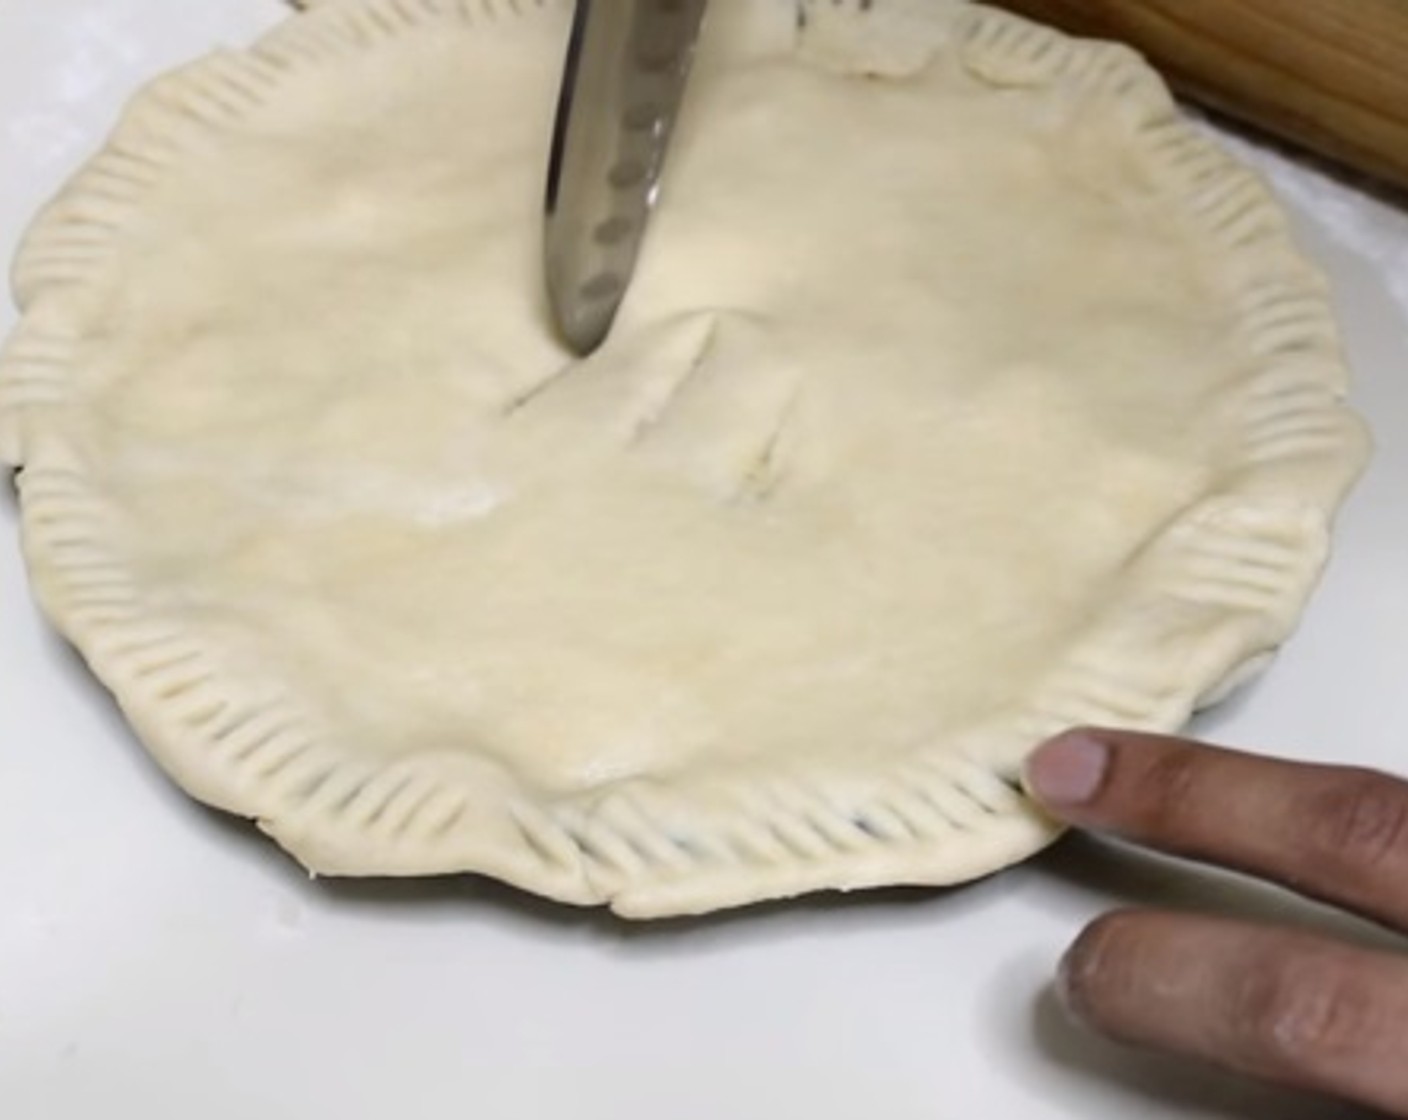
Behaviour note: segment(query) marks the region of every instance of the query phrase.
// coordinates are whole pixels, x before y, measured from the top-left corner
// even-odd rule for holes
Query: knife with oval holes
[[[659,190],[660,173],[686,87],[707,0],[577,0],[553,135],[546,196],[545,264],[550,305],[564,341],[583,356],[604,342],[628,288]]]

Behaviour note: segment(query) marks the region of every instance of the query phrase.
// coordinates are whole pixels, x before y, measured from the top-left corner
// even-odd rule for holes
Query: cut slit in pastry
[[[555,899],[654,918],[827,889],[962,882],[1029,856],[1056,834],[1018,789],[1023,755],[1045,735],[1080,722],[1172,730],[1286,639],[1322,568],[1334,511],[1365,461],[1366,434],[1343,404],[1344,370],[1322,282],[1294,251],[1281,214],[1260,183],[1182,121],[1159,82],[1136,58],[958,0],[858,3],[716,0],[638,277],[605,348],[578,362],[553,337],[540,288],[539,205],[568,5],[339,0],[296,16],[248,51],[219,53],[155,84],[31,231],[15,272],[23,318],[0,364],[0,450],[17,465],[32,585],[51,618],[82,652],[162,766],[195,798],[255,820],[312,871],[337,875],[487,874]]]

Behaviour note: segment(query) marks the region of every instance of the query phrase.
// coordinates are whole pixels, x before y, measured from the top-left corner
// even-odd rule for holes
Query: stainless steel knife
[[[591,352],[606,338],[628,288],[658,192],[661,171],[687,83],[707,0],[577,0],[553,137],[546,195],[545,261],[548,291],[553,313],[565,342],[580,354]]]

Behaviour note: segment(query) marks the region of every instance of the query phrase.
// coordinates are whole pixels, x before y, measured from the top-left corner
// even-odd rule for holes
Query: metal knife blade
[[[555,319],[566,343],[581,355],[594,350],[606,337],[628,288],[658,192],[660,174],[683,97],[707,0],[577,0],[553,137],[546,196],[545,263],[549,296]]]

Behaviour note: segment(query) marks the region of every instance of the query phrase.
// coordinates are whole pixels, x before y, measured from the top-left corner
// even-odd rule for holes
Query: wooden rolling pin
[[[1020,14],[1076,34],[1123,41],[1141,51],[1181,95],[1356,170],[1408,190],[1408,0],[994,0]]]

